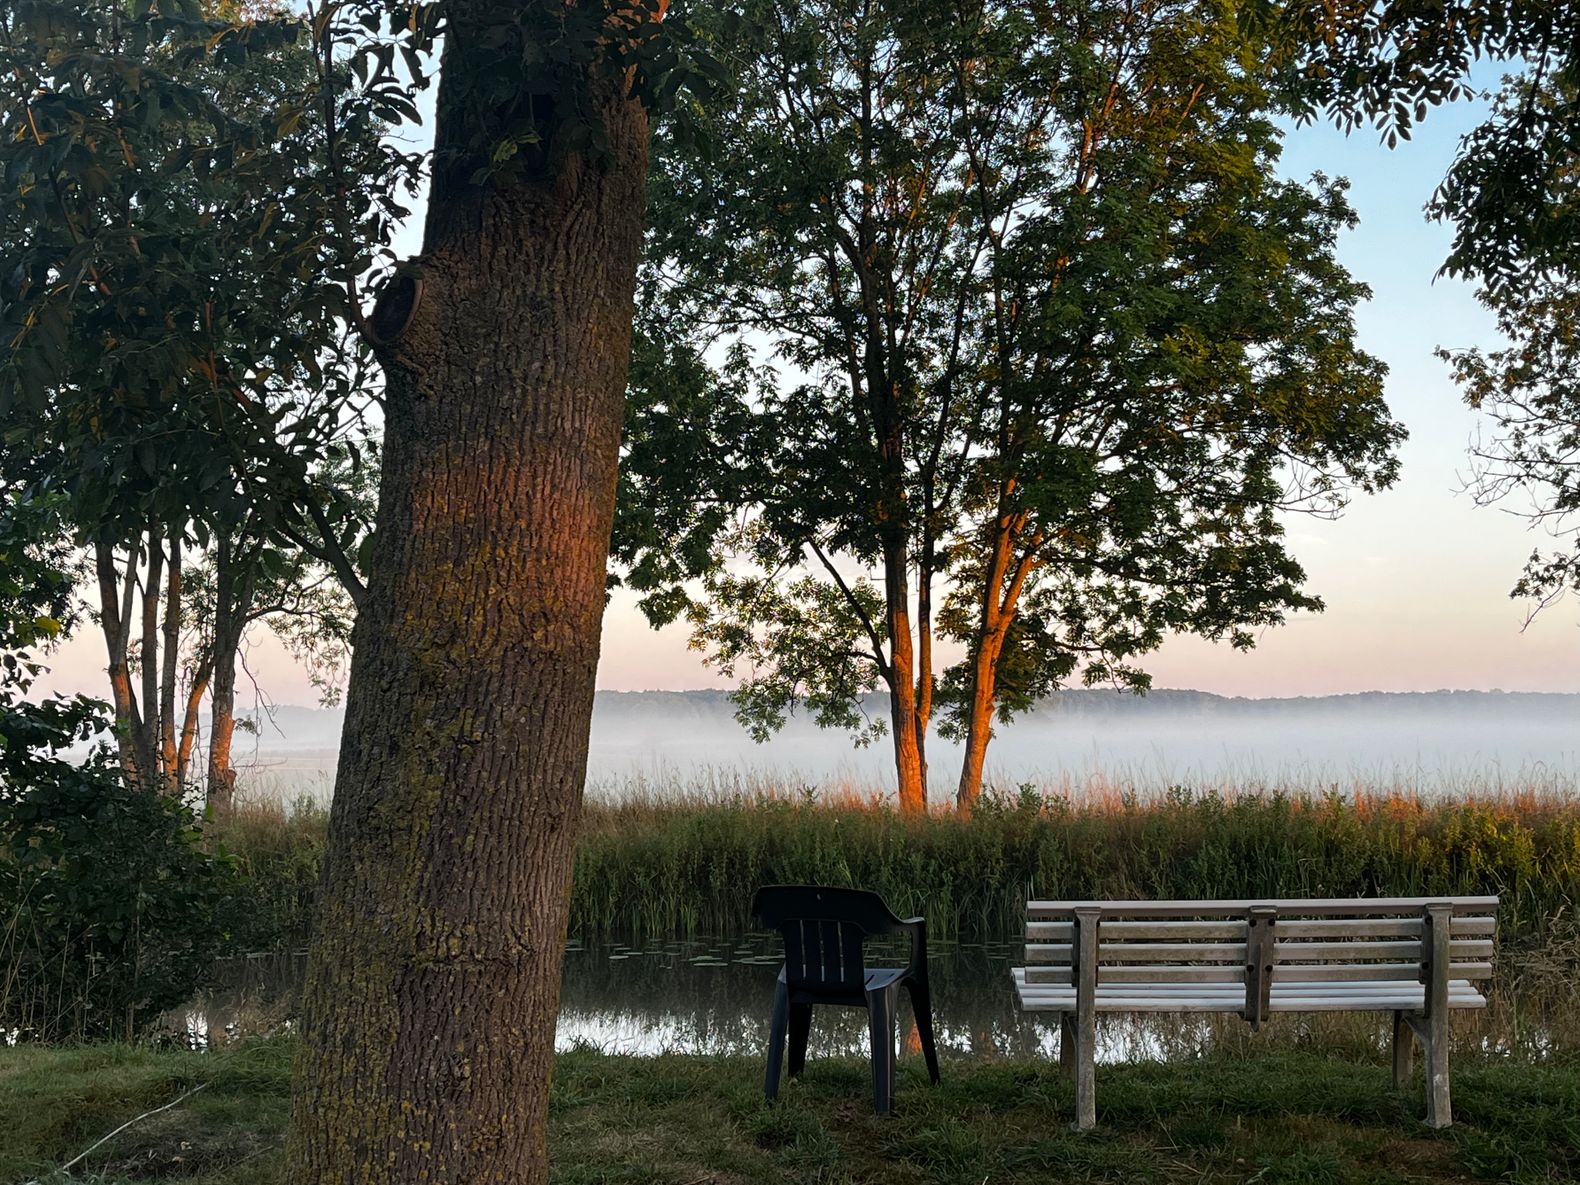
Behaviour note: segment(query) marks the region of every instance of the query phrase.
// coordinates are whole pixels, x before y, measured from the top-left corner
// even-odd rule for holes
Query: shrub
[[[157,1020],[159,1013],[188,999],[201,983],[228,939],[238,881],[231,858],[204,849],[194,813],[180,802],[129,787],[105,753],[97,753],[85,763],[10,748],[0,778],[0,1030],[24,1039],[49,1040],[136,1036]]]

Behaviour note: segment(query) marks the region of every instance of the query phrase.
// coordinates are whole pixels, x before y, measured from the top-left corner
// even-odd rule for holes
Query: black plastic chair
[[[809,886],[767,886],[755,893],[751,913],[763,926],[781,931],[786,959],[777,981],[764,1092],[770,1101],[777,1096],[787,1031],[789,1038],[789,1073],[793,1078],[803,1070],[813,1004],[864,1007],[868,1010],[876,1113],[888,1114],[893,1102],[895,1071],[895,1030],[898,994],[902,987],[908,992],[931,1082],[939,1083],[927,973],[925,920],[921,918],[899,919],[877,893],[856,889]],[[865,938],[900,933],[911,935],[911,959],[905,968],[866,968],[862,953]]]

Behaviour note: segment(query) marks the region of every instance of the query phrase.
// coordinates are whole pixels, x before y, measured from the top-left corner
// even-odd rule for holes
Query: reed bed
[[[910,818],[855,788],[797,787],[760,782],[750,788],[714,786],[695,794],[656,784],[619,795],[589,795],[571,893],[571,931],[582,936],[636,938],[740,933],[749,927],[749,901],[758,885],[780,882],[856,885],[879,891],[900,912],[924,914],[936,937],[969,942],[1015,940],[1028,897],[1173,898],[1404,895],[1495,893],[1500,895],[1500,943],[1506,950],[1541,951],[1571,969],[1580,945],[1575,905],[1580,884],[1580,800],[1566,794],[1511,791],[1449,799],[1301,789],[1175,789],[1150,798],[1109,786],[1078,795],[1026,786],[990,795],[970,818],[945,809]],[[303,945],[328,821],[324,806],[305,801],[292,808],[257,800],[244,805],[220,836],[248,875],[254,946]]]

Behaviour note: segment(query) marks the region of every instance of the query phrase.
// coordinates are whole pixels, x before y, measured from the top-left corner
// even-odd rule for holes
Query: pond
[[[567,944],[556,1045],[560,1050],[588,1044],[610,1052],[648,1055],[666,1052],[760,1056],[766,1047],[774,984],[780,962],[778,935],[753,932],[737,939],[697,938],[629,944],[572,941]],[[981,1057],[1020,1059],[1058,1055],[1057,1017],[1020,1012],[1008,970],[1023,958],[1020,943],[981,945],[933,943],[929,955],[937,1041],[942,1051]],[[1100,1017],[1098,1057],[1105,1062],[1184,1059],[1218,1049],[1303,1046],[1382,1049],[1388,1041],[1388,1017],[1378,1014],[1277,1015],[1256,1035],[1236,1016],[1148,1015]],[[201,1046],[291,1026],[305,969],[304,953],[260,954],[226,961],[218,970],[217,987],[165,1020],[176,1036]],[[1573,997],[1551,1003],[1523,997],[1517,1009],[1496,995],[1489,1009],[1455,1014],[1455,1046],[1530,1061],[1580,1048]],[[865,1013],[854,1009],[815,1009],[809,1055],[866,1054]],[[905,951],[873,942],[868,946],[868,965],[901,965]],[[901,1006],[902,1041],[910,1025],[908,1006]]]

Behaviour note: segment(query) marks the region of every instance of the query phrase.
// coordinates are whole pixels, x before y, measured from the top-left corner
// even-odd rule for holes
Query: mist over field
[[[1573,792],[1580,783],[1580,695],[1488,692],[1374,693],[1295,699],[1233,699],[1202,692],[1161,690],[1143,697],[1101,690],[1063,692],[997,733],[988,756],[988,784],[1007,790],[1028,781],[1074,793],[1095,788],[1228,787],[1479,793],[1535,789]],[[771,742],[756,745],[736,721],[726,692],[598,692],[593,724],[588,784],[595,795],[682,789],[718,794],[760,785],[793,790],[803,786],[883,787],[893,779],[888,738],[859,750],[844,732],[820,729],[805,716],[795,716]],[[235,746],[244,784],[259,793],[327,795],[330,791],[342,712],[280,706]],[[959,768],[959,748],[935,736],[929,746],[932,798],[950,794]],[[868,701],[868,713],[881,719],[886,703],[876,695]]]

